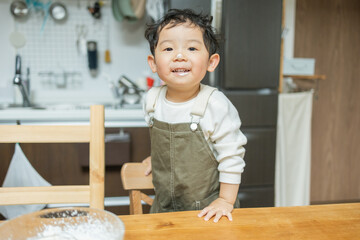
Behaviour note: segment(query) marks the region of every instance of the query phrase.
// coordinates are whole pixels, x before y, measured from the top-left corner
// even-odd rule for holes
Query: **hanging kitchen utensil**
[[[10,10],[15,17],[21,19],[25,18],[29,14],[30,10],[32,11],[39,12],[37,11],[43,12],[44,19],[41,28],[41,34],[44,30],[44,28],[49,14],[49,8],[51,4],[51,0],[50,0],[46,3],[41,2],[43,1],[37,0],[26,0],[26,4],[24,1],[14,1],[11,5]]]
[[[104,4],[103,1],[96,1],[94,4],[94,6],[88,6],[88,9],[92,16],[96,19],[100,19],[101,17],[101,8],[103,5]]]
[[[121,105],[126,104],[132,105],[135,104],[139,103],[141,99],[141,95],[143,92],[143,90],[135,83],[125,76],[123,76],[125,75],[121,76],[118,82],[119,82],[119,85],[122,90],[122,94],[123,98],[122,98],[120,103]]]
[[[111,3],[111,5],[113,16],[115,19],[116,20],[120,22],[120,20],[121,22],[123,18],[118,8],[117,0],[112,0]]]
[[[110,25],[109,16],[108,18],[108,22],[106,28],[106,42],[105,59],[105,63],[110,63],[111,61],[110,47]]]
[[[162,0],[147,0],[146,3],[146,11],[149,16],[155,21],[158,21],[164,14],[164,1]]]
[[[29,10],[27,4],[23,1],[15,1],[11,3],[10,7],[10,11],[13,16],[18,19],[24,19],[28,16],[29,12]]]
[[[85,56],[87,52],[86,39],[87,34],[88,30],[87,26],[83,24],[77,24],[75,28],[77,36],[76,44],[77,50],[79,55]]]
[[[59,2],[54,2],[56,3],[52,3],[49,9],[50,16],[55,20],[53,21],[59,22],[63,22],[67,19],[68,15],[67,9],[64,4],[63,4]]]
[[[91,76],[96,77],[96,76],[98,72],[98,61],[97,46],[97,42],[93,41],[88,41],[87,44],[88,61],[88,65],[90,72]]]
[[[15,49],[19,49],[25,46],[26,42],[25,36],[21,33],[21,32],[15,31],[10,34],[9,39],[12,45]]]
[[[144,16],[145,10],[145,8],[146,0],[131,0],[131,5],[133,9],[134,13],[135,16],[139,19],[140,19]]]
[[[132,5],[131,0],[113,0],[112,3],[112,10],[114,18],[118,21],[123,21],[121,20],[125,19],[129,21],[137,21],[138,19],[134,12]]]

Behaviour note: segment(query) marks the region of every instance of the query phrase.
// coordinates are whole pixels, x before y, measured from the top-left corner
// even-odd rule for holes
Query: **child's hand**
[[[203,220],[207,221],[214,216],[214,222],[218,222],[222,216],[227,216],[227,217],[231,222],[232,220],[232,215],[231,213],[233,209],[233,205],[222,198],[218,198],[212,202],[209,206],[204,208],[198,215],[198,217],[202,217],[205,216]]]
[[[151,156],[148,157],[141,162],[146,165],[147,165],[147,167],[144,173],[147,177],[152,171],[151,162]]]

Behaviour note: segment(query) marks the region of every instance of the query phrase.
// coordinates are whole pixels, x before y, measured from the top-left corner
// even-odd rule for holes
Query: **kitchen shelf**
[[[294,80],[295,80],[315,81],[315,86],[314,91],[315,89],[314,96],[316,100],[318,99],[319,85],[319,80],[324,80],[326,79],[326,75],[285,75],[284,73],[283,77],[286,78],[290,77],[291,78]]]
[[[283,77],[290,77],[294,79],[295,80],[324,80],[326,79],[326,75],[283,75]]]

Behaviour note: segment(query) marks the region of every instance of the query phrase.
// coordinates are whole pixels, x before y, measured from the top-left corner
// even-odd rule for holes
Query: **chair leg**
[[[131,215],[138,214],[142,214],[143,212],[141,202],[141,192],[137,190],[131,190],[129,191],[130,205],[130,213]]]
[[[147,195],[141,192],[141,200],[148,204],[148,205],[152,206],[154,200]]]

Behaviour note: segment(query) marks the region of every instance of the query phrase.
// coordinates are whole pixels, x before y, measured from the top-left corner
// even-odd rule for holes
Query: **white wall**
[[[20,22],[14,19],[9,11],[12,0],[0,0],[0,7],[0,85],[0,102],[13,102],[16,94],[12,94],[14,88],[12,84],[15,68],[15,58],[16,52],[8,38],[15,28],[23,33],[27,40],[26,45],[17,51],[22,57],[22,73],[26,74],[26,68],[30,66],[31,78],[31,85],[33,92],[33,100],[37,103],[70,103],[109,102],[114,100],[108,85],[107,78],[114,82],[123,74],[135,81],[146,75],[152,75],[148,67],[146,59],[149,53],[148,44],[144,37],[145,25],[148,19],[146,16],[137,22],[117,22],[113,17],[109,4],[104,6],[102,10],[103,17],[100,21],[93,19],[85,9],[89,1],[80,1],[80,9],[77,1],[63,0],[69,12],[69,17],[64,24],[55,23],[49,16],[42,32],[41,27],[44,19],[42,15],[33,11],[28,20]],[[75,25],[80,23],[87,25],[89,30],[87,36],[87,40],[96,40],[98,44],[99,64],[99,73],[95,78],[89,74],[86,55],[81,57],[76,54],[76,40]],[[45,84],[45,78],[39,75],[40,72],[50,72],[60,76],[63,71],[81,73],[80,84],[74,85],[68,84],[66,88],[59,88],[54,84]],[[109,65],[103,61],[107,35],[106,26],[109,26],[110,46],[112,61]]]

